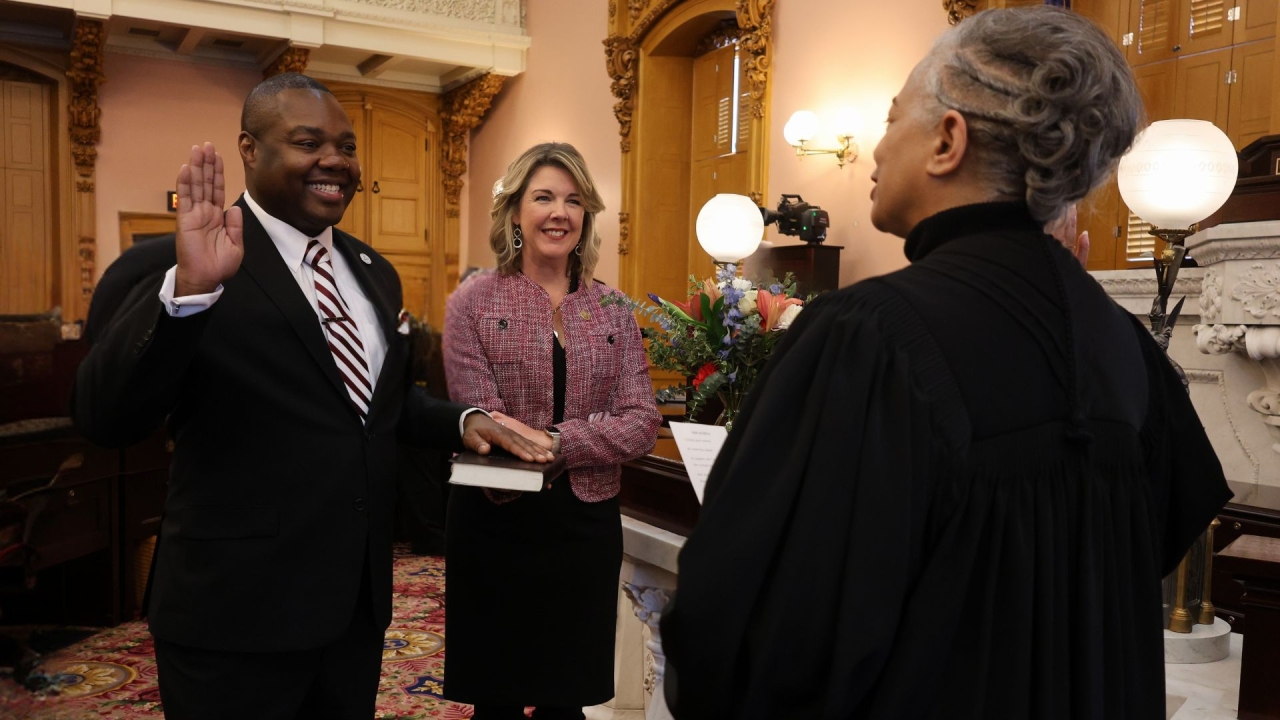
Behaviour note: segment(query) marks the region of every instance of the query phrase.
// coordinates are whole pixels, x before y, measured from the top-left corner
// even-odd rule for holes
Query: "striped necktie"
[[[364,348],[358,328],[351,316],[350,309],[338,291],[328,251],[316,240],[311,240],[304,255],[304,261],[313,268],[316,298],[328,345],[352,402],[363,422],[367,416],[372,390]]]

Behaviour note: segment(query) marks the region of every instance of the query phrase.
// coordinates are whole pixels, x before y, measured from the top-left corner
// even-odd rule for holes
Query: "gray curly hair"
[[[924,77],[925,95],[937,104],[924,110],[939,119],[948,108],[958,111],[967,121],[971,156],[977,160],[980,175],[1001,198],[1024,197],[1033,217],[1047,223],[1108,178],[1145,121],[1142,102],[1131,71],[1116,45],[1092,22],[1076,13],[1049,6],[985,10],[966,20],[940,38],[930,54]]]

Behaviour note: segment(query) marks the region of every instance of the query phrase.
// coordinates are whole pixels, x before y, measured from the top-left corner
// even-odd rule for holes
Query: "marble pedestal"
[[[1220,618],[1215,618],[1213,625],[1194,625],[1191,633],[1180,633],[1164,630],[1164,648],[1165,662],[1171,664],[1192,664],[1216,662],[1227,658],[1230,653],[1230,635],[1232,630],[1230,624]]]
[[[665,664],[659,625],[662,610],[676,588],[677,556],[686,538],[624,515],[622,519],[624,556],[620,580],[619,607],[615,654],[615,697],[608,705],[615,719],[643,717],[647,720],[670,720],[671,716],[663,698],[662,682]]]

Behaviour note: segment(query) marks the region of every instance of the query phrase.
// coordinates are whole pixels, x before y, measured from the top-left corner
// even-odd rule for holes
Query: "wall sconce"
[[[852,108],[844,108],[837,113],[834,125],[835,136],[839,146],[833,149],[815,148],[808,145],[818,134],[819,120],[815,113],[805,110],[795,111],[782,130],[787,143],[796,148],[796,156],[835,154],[839,168],[847,162],[852,163],[858,158],[859,146],[853,139],[861,129],[861,117]]]

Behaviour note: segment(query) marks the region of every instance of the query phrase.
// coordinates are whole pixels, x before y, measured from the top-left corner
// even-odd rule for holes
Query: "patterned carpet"
[[[0,679],[0,718],[35,720],[124,720],[163,718],[153,646],[145,622],[130,622],[104,631],[48,656],[40,670],[68,682],[58,695],[34,696],[7,679]],[[453,720],[472,717],[472,708],[442,699],[444,668],[444,561],[439,557],[412,555],[398,546],[395,557],[393,619],[386,636],[376,718],[380,720]]]

